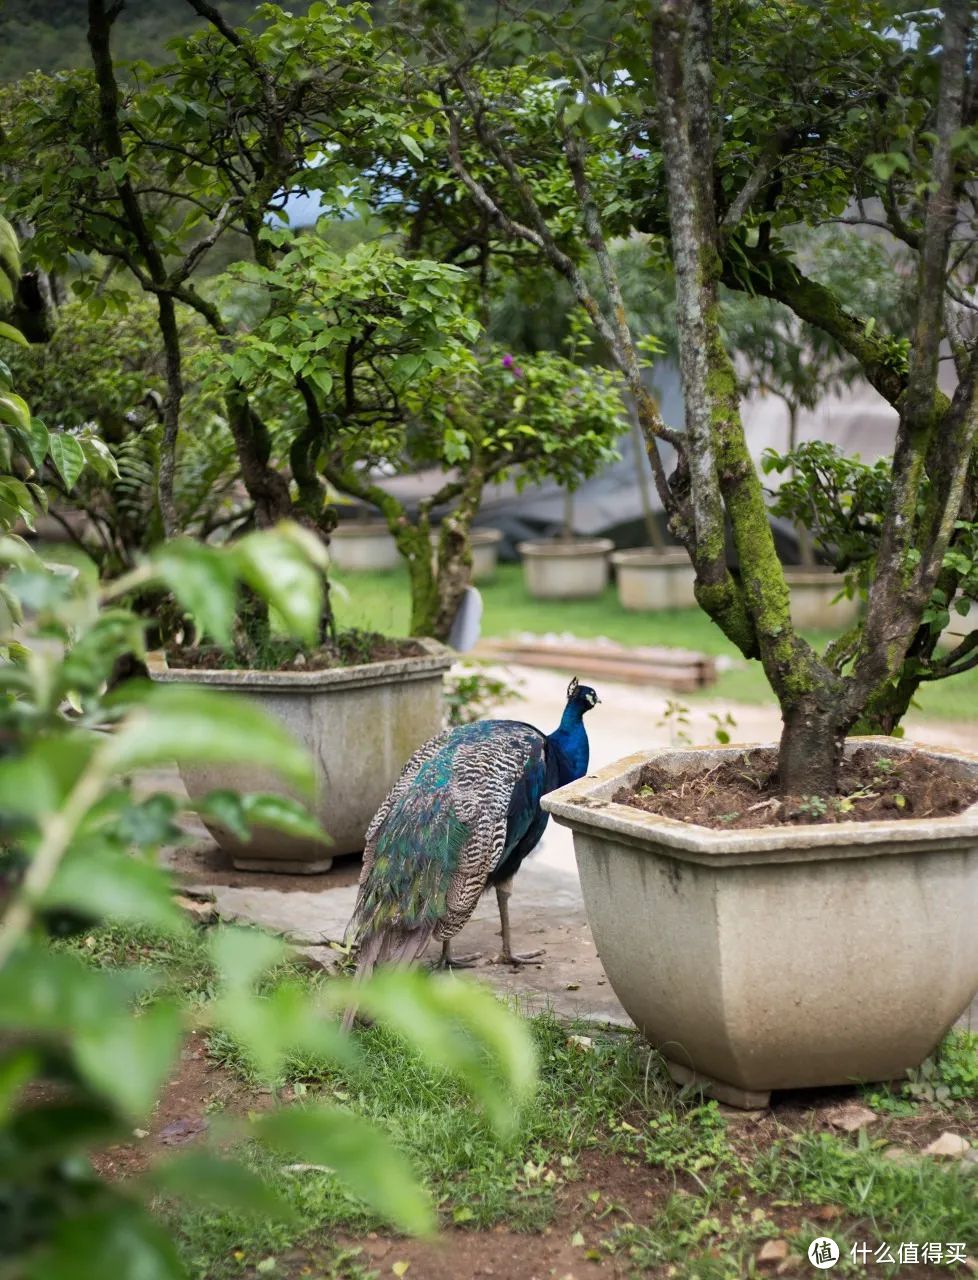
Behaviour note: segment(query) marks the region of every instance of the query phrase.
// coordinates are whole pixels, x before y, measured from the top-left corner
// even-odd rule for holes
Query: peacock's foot
[[[506,964],[516,967],[534,960],[546,953],[543,948],[529,952],[519,953],[504,951],[493,957],[490,963],[497,964]]]
[[[448,971],[474,967],[481,958],[483,953],[478,952],[460,955],[448,954],[443,953],[431,966],[434,971]]]

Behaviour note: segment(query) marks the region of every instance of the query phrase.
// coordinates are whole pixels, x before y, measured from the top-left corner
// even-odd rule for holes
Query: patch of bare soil
[[[309,651],[292,641],[273,642],[259,654],[253,669],[272,671],[325,670],[419,656],[425,651],[418,641],[406,638],[394,638],[371,632],[352,630],[339,633],[335,642],[329,642]],[[234,655],[215,645],[203,644],[198,646],[173,646],[167,652],[167,662],[174,669],[220,670],[241,668]]]
[[[852,752],[843,765],[836,797],[782,796],[777,789],[777,754],[771,750],[752,750],[708,768],[676,774],[653,761],[643,767],[636,786],[619,788],[612,800],[649,812],[715,829],[739,829],[771,826],[938,817],[958,814],[978,800],[978,783],[951,776],[943,763],[922,753],[886,757],[875,748],[863,747]]]
[[[186,1042],[173,1075],[164,1087],[152,1115],[143,1129],[134,1129],[131,1141],[116,1143],[92,1155],[92,1163],[103,1177],[113,1180],[139,1175],[151,1164],[188,1146],[208,1141],[212,1114],[225,1111],[238,1115],[272,1106],[272,1094],[250,1088],[239,1082],[224,1068],[207,1057],[204,1035],[193,1032]]]

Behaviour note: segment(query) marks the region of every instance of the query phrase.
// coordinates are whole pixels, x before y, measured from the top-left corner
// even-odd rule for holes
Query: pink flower
[[[512,368],[514,361],[512,354],[506,353],[502,359],[502,364],[503,368],[508,369]]]

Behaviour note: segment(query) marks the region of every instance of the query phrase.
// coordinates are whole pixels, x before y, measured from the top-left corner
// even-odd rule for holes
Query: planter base
[[[770,1101],[770,1091],[761,1091],[745,1089],[713,1078],[667,1058],[664,1063],[672,1080],[681,1086],[691,1085],[701,1089],[705,1095],[718,1101],[742,1110],[754,1110],[767,1109]]]
[[[235,870],[246,872],[263,872],[267,873],[309,875],[323,873],[330,871],[334,860],[330,857],[314,861],[279,859],[253,859],[233,857],[232,864]]]

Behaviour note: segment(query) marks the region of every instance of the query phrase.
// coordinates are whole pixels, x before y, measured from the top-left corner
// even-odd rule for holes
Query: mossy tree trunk
[[[844,737],[884,687],[898,678],[941,568],[954,520],[958,517],[975,430],[975,367],[968,371],[950,408],[943,412],[938,400],[937,363],[949,239],[956,208],[950,138],[961,127],[968,7],[956,2],[947,8],[934,166],[935,189],[928,203],[920,255],[917,316],[906,383],[899,396],[900,418],[893,467],[893,496],[886,518],[863,631],[849,672],[844,676],[793,631],[783,571],[778,561],[760,483],[748,454],[731,367],[718,324],[717,286],[722,275],[723,233],[713,207],[715,184],[712,154],[711,5],[708,0],[662,0],[653,19],[652,42],[678,299],[677,322],[686,410],[691,502],[696,542],[717,537],[721,501],[730,523],[741,563],[744,595],[764,669],[781,705],[784,726],[780,754],[780,782],[788,792],[833,790]],[[953,440],[962,451],[952,457]]]
[[[563,150],[577,194],[584,237],[600,273],[605,300],[592,291],[578,263],[563,250],[477,87],[463,70],[455,74],[464,102],[477,104],[466,123],[485,150],[503,167],[509,186],[501,199],[472,174],[462,157],[460,113],[448,108],[452,167],[478,206],[509,236],[531,244],[567,280],[633,393],[655,479],[673,533],[685,544],[695,567],[697,601],[746,657],[760,659],[783,714],[779,783],[787,793],[831,793],[835,788],[843,742],[852,728],[892,728],[923,675],[905,661],[915,643],[929,657],[934,648],[920,621],[936,584],[949,574],[942,563],[956,518],[967,509],[966,480],[977,429],[978,350],[957,352],[958,387],[950,403],[936,386],[949,242],[963,177],[954,170],[953,139],[964,123],[965,72],[972,14],[964,0],[945,5],[932,168],[918,250],[917,313],[908,368],[901,370],[888,343],[823,285],[806,279],[791,260],[772,249],[769,233],[745,241],[740,225],[768,183],[788,138],[780,134],[721,216],[715,207],[714,128],[723,128],[712,80],[712,5],[710,0],[658,0],[652,11],[651,48],[668,210],[668,234],[677,287],[677,326],[685,408],[685,431],[670,431],[642,381],[638,356],[587,173],[586,141],[564,127]],[[794,630],[785,576],[776,551],[761,481],[748,449],[734,374],[719,323],[718,284],[774,297],[836,339],[859,363],[868,381],[900,411],[891,496],[863,627],[821,656]],[[978,635],[951,660],[954,671],[978,664]],[[662,439],[675,446],[679,460],[667,478],[658,449]],[[739,581],[728,570],[725,548],[728,526],[739,557]]]

